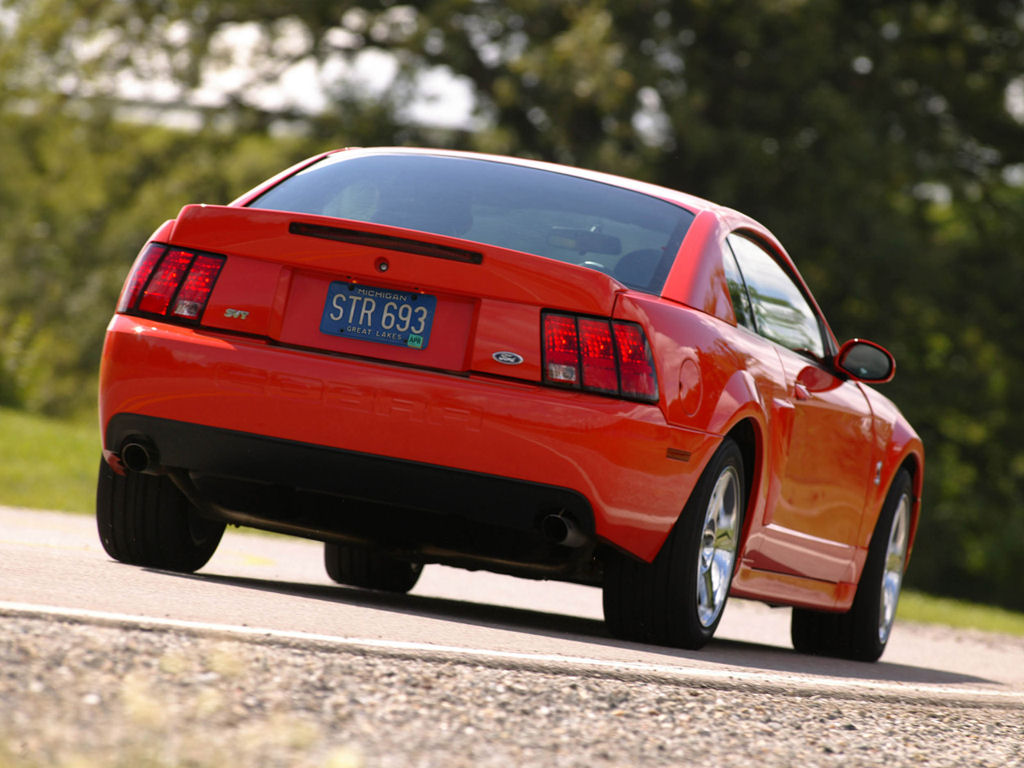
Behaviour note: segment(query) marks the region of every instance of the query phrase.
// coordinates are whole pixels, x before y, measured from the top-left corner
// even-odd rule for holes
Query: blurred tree
[[[1024,554],[1024,345],[1020,333],[1021,240],[1024,233],[1024,5],[1018,0],[973,4],[951,0],[514,0],[418,0],[409,3],[295,2],[188,0],[106,3],[95,0],[0,0],[0,250],[0,270],[19,279],[0,282],[0,398],[51,409],[80,402],[78,382],[91,376],[104,321],[131,254],[152,228],[187,201],[226,201],[288,161],[329,145],[427,143],[532,156],[635,176],[700,194],[757,216],[786,242],[840,336],[871,336],[891,347],[900,361],[899,376],[887,390],[921,431],[929,450],[924,525],[909,581],[934,591],[1024,607],[1014,567]],[[473,94],[472,112],[447,117],[443,131],[422,123],[423,89],[437,75]]]
[[[248,21],[270,10],[224,3],[184,3],[161,10],[152,4],[34,1],[0,3],[0,173],[0,273],[9,276],[0,282],[0,403],[63,414],[94,406],[96,373],[105,324],[134,254],[152,231],[185,204],[198,201],[226,203],[263,179],[327,145],[369,143],[407,131],[413,141],[421,135],[396,123],[392,100],[368,100],[344,83],[331,87],[330,110],[302,114],[288,104],[265,104],[248,96],[283,66],[302,24],[316,25],[315,3],[299,19],[265,23],[279,41],[254,44],[252,70],[232,66],[223,87],[206,86],[203,73],[213,72],[234,53],[224,48],[217,31],[227,26],[244,35]]]

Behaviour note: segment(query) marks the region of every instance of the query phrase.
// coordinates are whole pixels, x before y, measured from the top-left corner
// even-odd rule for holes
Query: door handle
[[[794,386],[794,393],[797,400],[807,400],[811,398],[811,394],[805,385],[797,382]]]

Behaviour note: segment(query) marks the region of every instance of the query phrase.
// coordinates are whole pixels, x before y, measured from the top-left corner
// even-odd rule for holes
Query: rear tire
[[[193,572],[207,563],[217,548],[225,528],[225,523],[203,518],[168,477],[151,475],[128,471],[122,476],[101,459],[98,475],[96,509],[98,533],[105,551],[114,559],[129,564],[182,572]]]
[[[416,585],[423,568],[422,563],[399,559],[382,553],[338,543],[326,542],[324,552],[325,567],[329,577],[337,583],[344,585],[397,593],[407,593]]]
[[[876,661],[883,653],[892,629],[906,564],[909,539],[910,513],[912,505],[912,481],[908,470],[902,469],[897,475],[883,505],[869,548],[868,555],[851,609],[846,613],[827,613],[794,607],[791,622],[791,638],[795,649],[801,653],[830,656],[868,662]]]
[[[611,635],[624,639],[698,650],[711,639],[720,621],[734,573],[746,502],[742,453],[734,441],[728,438],[720,446],[704,471],[676,524],[655,560],[649,564],[619,552],[611,552],[606,560],[603,602],[606,624]]]

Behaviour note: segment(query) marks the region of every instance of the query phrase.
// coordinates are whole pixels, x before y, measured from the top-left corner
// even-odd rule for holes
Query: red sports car
[[[338,583],[399,592],[411,590],[426,562],[602,586],[608,630],[617,637],[697,649],[714,635],[728,594],[793,607],[792,640],[798,650],[874,661],[885,648],[919,516],[924,453],[918,436],[890,401],[866,385],[891,379],[895,361],[881,346],[857,339],[839,345],[790,258],[769,230],[741,213],[668,189],[574,168],[504,157],[401,148],[328,152],[288,170],[225,206],[190,205],[156,231],[134,262],[107,333],[99,381],[103,449],[97,492],[98,528],[107,553],[126,563],[190,572],[208,562],[227,522],[322,540],[327,574]]]

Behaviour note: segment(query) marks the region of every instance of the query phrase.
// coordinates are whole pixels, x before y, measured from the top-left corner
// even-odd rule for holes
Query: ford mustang
[[[617,638],[696,649],[713,637],[728,595],[792,607],[792,641],[798,651],[875,661],[887,643],[920,512],[923,444],[895,406],[871,386],[891,379],[896,363],[882,346],[858,338],[839,344],[784,247],[762,224],[733,210],[666,188],[559,165],[471,153],[386,148],[341,150],[313,157],[225,205],[188,205],[153,233],[132,266],[106,334],[100,377],[101,458],[96,519],[106,553],[126,563],[191,573],[209,561],[228,523],[322,540],[327,575],[340,584],[396,592],[410,591],[427,562],[601,586],[607,630]]]

